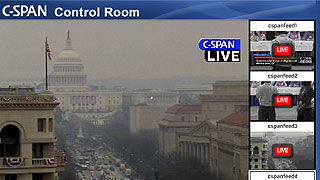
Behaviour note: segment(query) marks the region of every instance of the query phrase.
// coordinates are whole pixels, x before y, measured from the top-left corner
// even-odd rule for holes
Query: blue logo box
[[[198,45],[201,50],[240,50],[240,39],[218,39],[206,38],[202,38],[201,40],[200,38]]]

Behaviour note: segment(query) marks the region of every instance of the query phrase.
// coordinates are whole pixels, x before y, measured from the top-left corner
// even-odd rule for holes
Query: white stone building
[[[177,92],[173,92],[147,89],[148,90],[137,90],[129,92],[121,91],[99,90],[101,89],[96,90],[90,89],[87,83],[87,75],[85,71],[84,65],[77,52],[73,49],[69,31],[68,31],[65,48],[61,51],[56,59],[54,60],[53,71],[49,76],[49,90],[53,91],[55,95],[59,98],[60,106],[61,110],[65,112],[104,112],[123,111],[121,110],[129,111],[129,106],[143,103],[154,106],[170,106],[177,103],[179,95]]]
[[[49,89],[59,98],[60,106],[61,110],[65,112],[84,112],[89,111],[94,112],[94,111],[98,112],[115,111],[122,109],[122,96],[123,92],[116,92],[104,90],[94,90],[90,89],[87,85],[87,75],[85,71],[84,65],[79,56],[77,52],[73,49],[69,31],[68,31],[65,48],[61,51],[56,59],[55,59],[53,67],[53,72],[49,76]]]
[[[178,132],[182,133],[183,132],[189,132],[190,130],[201,122],[201,105],[188,105],[176,104],[167,109],[165,116],[159,123],[158,138],[159,149],[159,153],[162,157],[167,158],[176,158],[178,146],[177,140],[178,136],[177,137]]]
[[[129,122],[130,130],[131,133],[135,133],[145,131],[155,130],[158,128],[158,124],[161,119],[164,118],[165,112],[168,107],[169,106],[163,106],[159,107],[152,106],[145,104],[139,104],[130,107],[130,118]]]

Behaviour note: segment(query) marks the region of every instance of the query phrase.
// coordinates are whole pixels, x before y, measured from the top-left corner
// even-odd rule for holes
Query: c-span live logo
[[[200,49],[204,51],[204,59],[208,62],[240,62],[240,39],[215,39],[204,38],[200,39],[198,44]]]

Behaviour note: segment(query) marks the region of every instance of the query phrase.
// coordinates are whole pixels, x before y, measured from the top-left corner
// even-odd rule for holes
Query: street
[[[93,140],[89,142],[91,143],[87,143],[87,137],[85,142],[85,139],[67,140],[68,148],[72,157],[74,161],[76,173],[77,177],[81,180],[126,180],[135,179],[136,176],[128,165],[118,157],[116,157],[115,153],[108,150],[109,148],[105,143],[101,143],[102,139],[94,137],[89,137]],[[121,163],[122,167],[119,167]]]

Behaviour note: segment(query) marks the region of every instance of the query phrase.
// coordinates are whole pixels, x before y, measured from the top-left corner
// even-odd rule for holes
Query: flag
[[[51,58],[51,52],[49,46],[49,45],[46,41],[46,52],[49,59],[49,60],[53,60]]]

